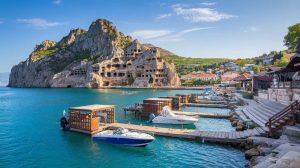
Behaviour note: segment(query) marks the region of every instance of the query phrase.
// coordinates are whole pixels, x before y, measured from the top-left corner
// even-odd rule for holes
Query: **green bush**
[[[32,54],[31,59],[33,62],[36,61],[40,60],[46,56],[54,53],[58,51],[58,50],[56,47],[55,49],[43,50],[35,52]]]

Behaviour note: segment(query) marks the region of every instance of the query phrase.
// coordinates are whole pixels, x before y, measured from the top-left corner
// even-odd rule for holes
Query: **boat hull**
[[[93,140],[98,141],[103,141],[108,142],[114,144],[130,146],[140,147],[147,146],[151,141],[152,143],[153,139],[140,139],[124,138],[107,137],[93,137]]]

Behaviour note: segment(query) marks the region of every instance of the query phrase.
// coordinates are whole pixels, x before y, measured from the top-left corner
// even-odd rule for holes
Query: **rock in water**
[[[180,86],[180,78],[176,72],[174,64],[166,62],[162,57],[172,53],[160,48],[147,44],[142,44],[118,31],[114,25],[109,21],[104,19],[98,19],[90,25],[89,30],[75,29],[71,30],[69,34],[63,38],[58,42],[47,40],[36,46],[34,50],[30,55],[28,59],[14,66],[11,70],[9,81],[9,87],[81,87],[98,88],[104,86],[142,86],[146,87],[163,86]]]

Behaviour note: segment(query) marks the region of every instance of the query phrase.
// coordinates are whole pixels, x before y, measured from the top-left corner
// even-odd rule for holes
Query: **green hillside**
[[[183,57],[175,55],[170,55],[166,56],[162,56],[163,59],[170,63],[174,63],[176,67],[177,72],[181,75],[183,75],[188,73],[192,71],[195,71],[204,70],[208,68],[214,68],[219,67],[219,65],[224,63],[230,61],[229,59],[221,58],[199,58]],[[190,67],[186,66],[191,64],[198,64],[198,66],[192,67]]]

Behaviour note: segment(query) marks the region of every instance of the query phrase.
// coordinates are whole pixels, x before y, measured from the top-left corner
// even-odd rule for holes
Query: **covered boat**
[[[152,121],[153,123],[168,124],[192,124],[196,122],[198,122],[199,119],[198,118],[190,117],[191,116],[178,115],[174,114],[168,106],[164,106],[161,114],[153,118]]]
[[[116,144],[131,146],[137,146],[137,147],[141,146],[145,146],[147,145],[155,139],[154,137],[148,134],[144,133],[136,132],[132,132],[124,128],[120,128],[116,130],[106,130],[96,134],[92,136],[93,140],[97,140],[104,141],[111,143]]]

